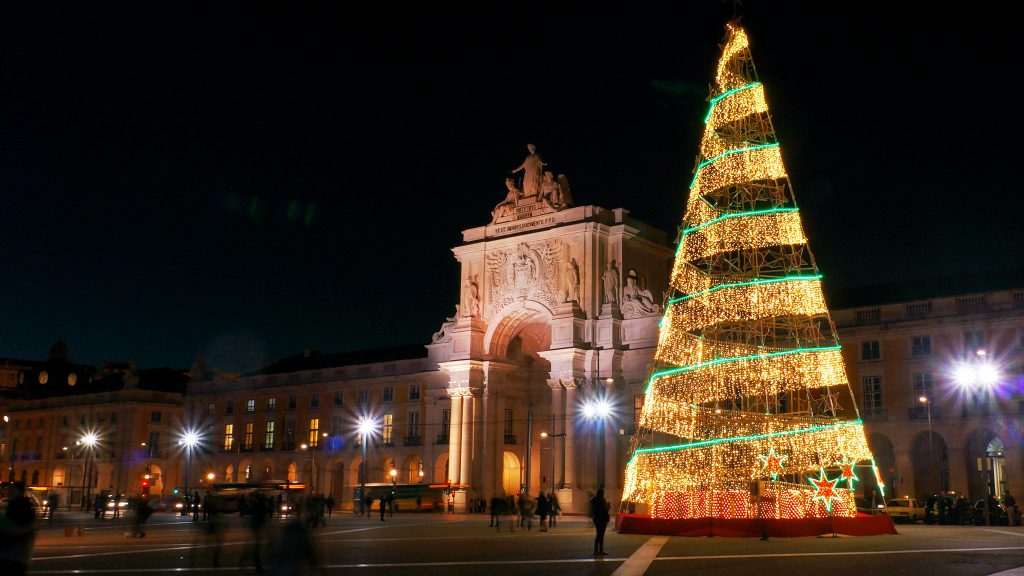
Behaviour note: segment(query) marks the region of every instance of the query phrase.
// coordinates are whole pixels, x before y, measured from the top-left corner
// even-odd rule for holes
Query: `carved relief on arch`
[[[531,245],[525,242],[507,250],[491,252],[486,257],[486,264],[488,272],[487,291],[488,296],[484,316],[488,322],[509,305],[530,300],[540,303],[549,308],[555,308],[564,298],[564,292],[560,291],[559,278],[563,249],[561,241],[553,240]]]

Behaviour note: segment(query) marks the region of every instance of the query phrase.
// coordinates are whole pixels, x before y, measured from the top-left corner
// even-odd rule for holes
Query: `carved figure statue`
[[[479,288],[476,275],[470,282],[468,286],[469,290],[469,298],[468,302],[469,306],[469,316],[474,317],[478,317],[480,314],[480,307]]]
[[[527,145],[529,153],[521,165],[513,170],[513,174],[522,171],[524,172],[523,181],[523,195],[527,197],[536,196],[540,193],[542,180],[542,168],[545,164],[537,152],[534,144],[531,143]]]
[[[559,186],[560,200],[560,204],[559,208],[563,208],[571,206],[573,202],[568,180],[564,173],[560,173],[557,178],[557,182]]]
[[[604,304],[613,304],[617,302],[617,296],[619,289],[619,278],[615,260],[612,260],[608,263],[607,268],[602,277],[604,288]]]
[[[516,205],[518,199],[521,195],[521,191],[516,188],[513,178],[506,178],[505,183],[508,190],[505,198],[498,204],[497,204],[492,212],[492,222],[505,215],[513,211]]]
[[[580,302],[580,283],[579,268],[575,258],[571,258],[566,264],[564,272],[564,291],[565,295],[564,302]]]
[[[545,171],[541,187],[541,191],[538,200],[546,204],[551,207],[556,209],[560,207],[560,196],[558,183],[554,181],[553,173],[549,171]]]
[[[638,276],[634,268],[630,270],[626,278],[626,283],[622,291],[624,304],[635,303],[644,313],[654,313],[659,311],[659,306],[654,302],[652,294],[642,286],[638,285]]]

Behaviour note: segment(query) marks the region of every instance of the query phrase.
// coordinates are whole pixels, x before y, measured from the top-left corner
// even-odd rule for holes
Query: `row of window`
[[[93,423],[106,423],[108,420],[106,415],[102,413],[97,413],[93,414]],[[13,430],[22,430],[22,419],[11,419],[10,425]],[[24,418],[24,430],[33,430],[33,422],[36,422],[36,418]],[[80,427],[86,427],[88,423],[88,416],[84,414],[78,415],[78,423]],[[117,412],[109,412],[109,422],[116,424],[118,421]],[[65,427],[69,425],[69,415],[64,415],[60,417],[61,426]],[[45,418],[40,416],[35,427],[41,429],[45,427]],[[160,422],[160,412],[153,412],[151,416],[151,422]],[[0,423],[0,432],[6,432],[6,423]]]
[[[938,416],[937,409],[930,406],[935,398],[932,374],[924,372],[912,374],[913,388],[913,395],[910,406],[912,411]],[[861,406],[861,411],[868,415],[881,415],[885,414],[883,378],[879,375],[861,376],[861,385],[863,402]],[[987,392],[970,393],[971,405],[976,408],[987,403]]]
[[[408,390],[408,400],[413,401],[420,399],[420,388],[418,384],[410,384]],[[381,402],[394,402],[394,387],[387,387],[382,389]],[[266,398],[264,405],[264,412],[275,412],[277,408],[277,398]],[[333,393],[333,406],[344,406],[344,391],[338,390]],[[368,404],[369,389],[362,389],[357,392],[357,404]],[[308,403],[309,408],[315,409],[320,407],[320,395],[315,393],[309,396]],[[246,399],[245,404],[245,413],[256,413],[257,399]],[[298,397],[293,395],[287,397],[286,411],[296,410],[298,402]],[[224,414],[234,414],[234,400],[227,400],[225,405]],[[207,404],[207,412],[210,416],[216,413],[216,404],[211,402]]]
[[[910,339],[910,350],[911,356],[928,356],[932,354],[932,342],[930,336],[915,336]],[[879,340],[868,340],[861,342],[860,353],[860,361],[881,360],[881,348]],[[975,351],[985,348],[985,336],[983,331],[965,331],[963,335],[963,343],[966,351]]]
[[[241,438],[237,437],[236,426],[232,423],[224,424],[223,445],[224,451],[239,450],[254,450],[256,440],[256,430],[254,421],[242,424]],[[318,447],[324,437],[335,435],[344,429],[341,417],[334,417],[332,421],[332,430],[331,434],[321,433],[320,418],[310,418],[308,427],[305,431],[305,445],[312,447]],[[382,443],[389,444],[394,443],[394,414],[384,414],[381,419],[379,432]],[[261,449],[270,450],[275,447],[277,428],[276,420],[264,421],[263,435]],[[408,412],[407,419],[406,438],[421,438],[420,412]],[[513,409],[507,408],[504,415],[503,431],[506,438],[514,438],[514,424]],[[451,409],[442,409],[440,440],[447,438],[451,423]],[[296,439],[295,421],[287,420],[284,428],[285,444],[293,447]],[[356,442],[361,444],[362,440],[357,434]]]

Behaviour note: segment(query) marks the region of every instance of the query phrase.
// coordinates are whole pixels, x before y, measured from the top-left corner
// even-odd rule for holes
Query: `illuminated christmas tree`
[[[801,518],[856,515],[854,496],[857,466],[868,466],[878,476],[846,375],[836,332],[824,302],[819,271],[811,254],[768,109],[764,87],[758,80],[745,31],[736,23],[730,23],[717,69],[671,279],[673,294],[660,327],[656,371],[651,374],[626,476],[623,500],[645,504],[655,518]]]

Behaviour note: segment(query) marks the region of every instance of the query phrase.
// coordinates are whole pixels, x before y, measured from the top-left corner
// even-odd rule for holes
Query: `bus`
[[[378,507],[381,499],[394,495],[395,501],[395,510],[431,511],[430,510],[442,511],[450,493],[452,487],[447,484],[436,484],[366,483],[366,496],[373,499],[375,511]],[[361,500],[361,489],[357,486],[353,493],[353,500],[356,504],[356,511],[360,510],[358,504]]]
[[[232,513],[238,512],[244,515],[247,507],[241,506],[243,499],[255,493],[261,493],[270,500],[272,504],[276,504],[278,497],[287,502],[300,495],[306,490],[306,483],[292,483],[273,480],[261,482],[223,482],[213,484],[211,492],[219,512]]]

